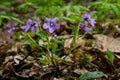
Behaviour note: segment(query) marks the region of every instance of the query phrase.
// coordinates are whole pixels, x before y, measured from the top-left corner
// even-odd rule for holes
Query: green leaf
[[[47,35],[44,31],[40,31],[37,33],[35,34],[38,35],[42,40],[46,40],[47,39]]]
[[[28,6],[34,6],[34,4],[30,2],[25,2],[27,3],[24,3],[18,6],[18,9],[23,9]]]
[[[0,26],[1,26],[3,21],[1,17],[0,18]]]
[[[120,12],[118,8],[115,4],[111,4],[111,9],[114,14],[118,17],[120,17]]]
[[[41,7],[38,7],[40,8],[36,9],[35,14],[40,14],[43,10],[45,8]]]
[[[108,3],[103,3],[103,6],[101,7],[102,9],[105,13],[106,15],[108,11],[109,13],[110,9],[110,4]]]
[[[114,55],[111,51],[107,50],[106,55],[107,53],[107,57],[112,64],[115,59]]]
[[[91,2],[89,6],[94,8],[95,9],[99,10],[99,8],[100,10],[102,6],[103,8],[103,2]]]
[[[17,18],[13,17],[10,18],[13,19],[13,20],[22,24],[25,23],[23,21]]]
[[[41,63],[44,64],[50,64],[51,63],[50,60],[45,56],[43,54],[41,58],[39,58]]]
[[[56,54],[56,55],[60,56],[64,53],[64,49],[63,48],[61,49],[57,49],[52,51],[52,53]]]
[[[104,73],[99,71],[95,71],[93,72],[89,72],[82,74],[79,78],[79,80],[85,80],[90,79],[103,77],[104,75]]]
[[[75,20],[71,18],[67,17],[59,17],[61,18],[68,21],[75,22]]]
[[[8,19],[9,21],[10,17],[11,16],[2,15],[0,17],[4,19]]]
[[[82,6],[74,6],[74,9],[78,11],[81,11],[79,10],[84,11],[88,10],[86,7]]]
[[[28,44],[26,45],[30,45],[34,43],[30,40],[24,42],[21,44],[25,45]]]
[[[2,25],[3,21],[3,19],[8,19],[9,21],[10,17],[9,16],[1,15],[0,16],[0,27]]]
[[[31,67],[32,65],[32,63],[25,63],[27,64],[23,64],[20,68],[18,68],[19,71],[25,68]]]

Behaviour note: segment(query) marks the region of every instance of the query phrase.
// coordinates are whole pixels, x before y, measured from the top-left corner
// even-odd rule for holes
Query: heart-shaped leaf
[[[95,71],[93,72],[89,72],[82,74],[79,78],[79,80],[85,80],[90,79],[103,77],[104,75],[104,73],[99,71]]]

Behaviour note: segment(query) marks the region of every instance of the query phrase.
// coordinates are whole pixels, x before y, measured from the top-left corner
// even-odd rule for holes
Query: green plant
[[[104,1],[96,2],[92,2],[89,6],[90,9],[94,9],[95,11],[95,15],[97,15],[97,19],[100,20],[106,20],[106,18],[109,19],[111,18],[114,19],[120,18],[120,8],[119,3],[115,1],[113,4],[111,0],[106,0]]]

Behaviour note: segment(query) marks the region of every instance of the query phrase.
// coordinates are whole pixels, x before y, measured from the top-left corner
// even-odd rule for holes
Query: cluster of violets
[[[43,24],[43,29],[48,29],[49,33],[55,33],[53,32],[57,29],[60,29],[60,24],[57,24],[57,18],[46,18],[46,23]],[[20,27],[20,29],[21,29],[25,32],[26,32],[30,31],[35,32],[37,27],[40,25],[41,21],[38,22],[34,20],[30,19],[28,19],[26,23],[26,25]],[[87,21],[87,23],[82,23],[82,27],[86,32],[90,30],[89,26],[88,28],[88,23],[93,27],[94,27],[96,23],[95,20],[96,19],[91,18],[90,14],[88,13],[86,13],[86,14],[82,16],[82,19],[85,21]],[[15,30],[15,28],[16,24],[12,25],[12,26],[8,31],[9,33],[13,33]]]
[[[43,29],[48,29],[49,33],[52,33],[56,30],[54,29],[59,29],[60,27],[60,25],[56,23],[57,19],[58,18],[46,18],[46,23],[43,24]],[[36,21],[31,19],[28,19],[26,23],[26,25],[20,27],[20,29],[21,29],[25,32],[26,32],[30,31],[35,32],[36,28],[40,25],[41,21],[39,22]],[[12,24],[12,26],[8,31],[8,33],[13,33],[14,32],[16,28],[15,29],[16,25],[15,23],[13,26]]]
[[[86,20],[88,23],[84,23],[82,23],[82,25],[83,29],[87,32],[90,31],[90,27],[89,29],[88,24],[89,23],[93,28],[94,27],[96,23],[95,20],[96,19],[91,18],[90,14],[88,13],[86,13],[86,14],[82,16],[82,18],[85,22]]]
[[[39,26],[40,22],[34,21],[36,20],[28,19],[26,23],[26,25],[20,27],[20,29],[21,29],[25,32],[32,31],[33,33],[38,26]],[[16,29],[16,25],[14,23],[12,26],[8,31],[9,34],[10,32],[10,34],[14,32]]]

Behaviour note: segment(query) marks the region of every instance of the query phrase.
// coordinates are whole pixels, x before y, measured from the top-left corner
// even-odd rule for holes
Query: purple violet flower
[[[35,21],[31,19],[28,19],[26,25],[21,27],[21,29],[22,29],[26,32],[30,30],[30,31],[34,32],[36,28],[39,24]]]
[[[88,26],[88,24],[82,24],[84,31],[88,32],[90,29]]]
[[[84,27],[88,27],[88,24],[85,23],[81,25]]]
[[[14,32],[15,30],[15,26],[18,24],[13,24],[9,30],[8,29],[8,33],[10,33],[10,34]]]
[[[88,20],[92,27],[94,27],[96,23],[95,20],[96,19],[90,19]]]
[[[60,29],[60,25],[56,23],[57,18],[46,18],[47,23],[44,23],[43,25],[43,29],[48,29],[49,31],[49,33],[53,33],[55,30],[56,29]]]
[[[89,20],[91,16],[89,15],[91,14],[87,13],[81,17],[83,18],[81,19],[85,20]]]
[[[83,21],[84,20],[86,20],[92,25],[90,26],[94,27],[96,23],[95,20],[96,19],[91,18],[90,14],[88,13],[86,13],[86,14],[82,16]]]

